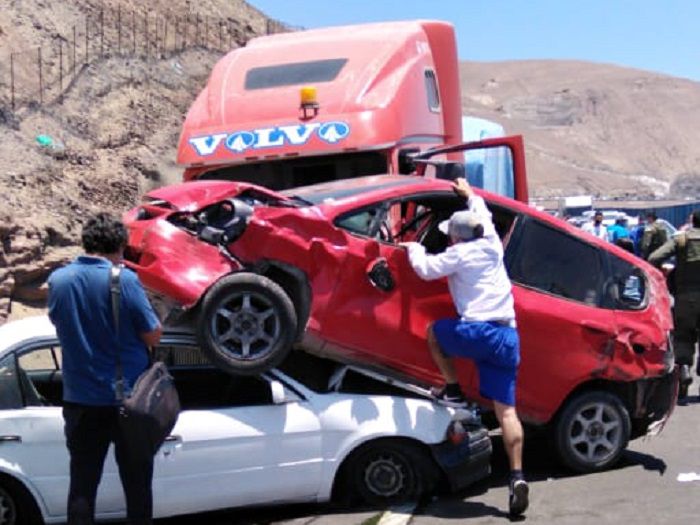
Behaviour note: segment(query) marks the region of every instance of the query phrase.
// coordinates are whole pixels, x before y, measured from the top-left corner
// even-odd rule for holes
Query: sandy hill
[[[137,203],[142,193],[153,187],[179,181],[181,170],[174,163],[180,126],[190,104],[204,84],[211,68],[224,52],[268,31],[268,18],[243,0],[155,0],[148,3],[148,11],[136,0],[78,0],[54,4],[42,0],[6,0],[0,27],[0,321],[25,311],[23,305],[43,306],[47,273],[78,253],[80,224],[87,214],[101,209],[120,213]],[[525,134],[532,194],[542,196],[578,193],[613,194],[646,196],[674,191],[697,193],[699,152],[690,145],[700,121],[700,84],[618,67],[569,62],[514,62],[490,64],[462,62],[463,112],[501,122],[509,132]],[[38,47],[42,49],[44,100],[39,104]],[[16,109],[11,110],[10,55],[15,73]],[[84,48],[86,22],[90,38],[87,61]],[[42,136],[50,137],[51,145],[40,145]],[[115,31],[115,19],[120,18],[122,31]]]
[[[587,194],[636,198],[670,196],[700,196],[700,151],[696,144],[700,131],[700,83],[639,70],[610,65],[573,61],[520,61],[491,63],[461,62],[463,112],[500,122],[509,133],[522,133],[525,137],[528,172],[532,195],[544,197],[556,195]]]

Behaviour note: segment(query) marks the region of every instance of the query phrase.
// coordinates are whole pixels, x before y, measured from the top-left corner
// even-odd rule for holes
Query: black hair
[[[692,212],[692,226],[695,228],[700,228],[700,209],[698,209]]]
[[[652,218],[653,220],[657,220],[657,215],[655,211],[647,211],[645,215],[648,218]]]
[[[127,230],[123,223],[108,213],[101,212],[89,218],[83,227],[81,237],[83,247],[86,253],[91,254],[112,254],[116,253],[127,244]]]

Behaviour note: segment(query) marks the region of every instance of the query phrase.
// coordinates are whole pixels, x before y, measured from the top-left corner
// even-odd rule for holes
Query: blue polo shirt
[[[62,347],[63,397],[64,401],[88,405],[104,406],[118,404],[115,393],[115,383],[116,351],[120,351],[127,393],[133,385],[138,376],[147,368],[149,360],[146,345],[141,341],[139,334],[155,330],[160,325],[159,320],[148,300],[136,273],[124,268],[121,273],[121,293],[119,345],[113,321],[110,291],[110,276],[111,262],[99,257],[79,256],[71,263],[53,272],[48,279],[49,288],[48,305],[50,318],[55,326]]]

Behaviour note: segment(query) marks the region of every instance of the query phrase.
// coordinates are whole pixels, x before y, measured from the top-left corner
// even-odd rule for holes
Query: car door
[[[319,489],[322,465],[322,439],[319,420],[303,401],[290,391],[286,391],[286,402],[276,404],[272,402],[271,383],[265,379],[254,377],[234,377],[215,369],[205,368],[185,370],[172,368],[181,399],[183,410],[171,435],[156,456],[154,483],[154,504],[160,516],[238,506],[287,501],[313,500]]]
[[[406,249],[398,244],[402,240],[420,241],[431,246],[431,251],[440,251],[440,241],[446,247],[446,237],[437,231],[438,220],[448,217],[452,210],[463,205],[451,192],[437,192],[430,195],[420,194],[408,195],[390,202],[380,202],[345,213],[334,220],[336,225],[347,233],[347,249],[342,269],[343,281],[336,289],[328,307],[329,314],[324,318],[324,335],[331,343],[343,348],[343,354],[364,362],[391,368],[412,378],[431,383],[440,383],[442,379],[429,354],[426,339],[427,328],[435,319],[456,316],[445,278],[428,282],[420,278],[409,264]],[[470,364],[461,362],[462,377],[471,378]]]
[[[0,418],[0,457],[13,464],[39,492],[50,516],[65,516],[69,482],[69,457],[65,439],[61,404],[60,347],[55,343],[50,345],[44,344],[32,344],[6,356],[0,364],[0,380],[3,384]],[[124,501],[120,480],[111,449],[105,465],[96,501],[96,513],[101,514],[110,514],[124,509]]]
[[[551,418],[569,393],[582,382],[603,373],[613,351],[616,326],[613,311],[600,308],[604,297],[604,251],[586,241],[529,215],[524,215],[515,229],[506,250],[506,266],[513,285],[517,321],[521,344],[521,363],[518,375],[517,397],[519,410],[525,419],[535,422],[546,422]]]

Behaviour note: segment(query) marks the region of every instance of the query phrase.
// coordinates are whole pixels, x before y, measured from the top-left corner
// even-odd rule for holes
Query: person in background
[[[642,236],[640,247],[640,255],[643,259],[648,260],[650,254],[667,242],[668,238],[666,230],[658,219],[657,214],[653,211],[651,211],[646,214],[646,224]]]
[[[603,213],[600,211],[595,211],[592,221],[587,223],[582,226],[582,230],[604,240],[608,240],[608,232],[606,227],[603,223]]]
[[[688,218],[687,222],[681,225],[678,229],[678,231],[686,231],[693,227],[692,225],[693,217],[693,213],[691,213]]]
[[[432,392],[438,401],[455,406],[466,406],[466,401],[461,390],[452,358],[468,358],[474,361],[479,372],[479,390],[482,397],[493,401],[494,410],[503,434],[503,441],[509,460],[511,471],[509,490],[509,511],[512,516],[522,515],[528,507],[529,489],[522,472],[523,429],[515,408],[516,375],[520,361],[519,338],[516,328],[512,286],[505,269],[503,258],[503,247],[483,198],[475,194],[465,179],[457,178],[453,190],[467,202],[467,210],[455,212],[449,220],[440,223],[440,230],[449,237],[450,245],[443,253],[428,256],[423,245],[416,243],[405,243],[410,263],[414,270],[422,279],[431,280],[446,277],[458,317],[438,320],[428,327],[428,346],[433,359],[445,378],[446,385]]]
[[[675,235],[663,245],[649,255],[648,261],[658,267],[665,261],[675,255],[676,259],[676,265],[673,273],[674,305],[673,310],[674,320],[673,343],[676,362],[680,369],[680,378],[679,401],[683,402],[687,397],[689,387],[692,382],[691,371],[695,354],[695,348],[699,341],[700,319],[700,208],[691,214],[691,228]]]
[[[646,224],[644,216],[640,215],[636,226],[632,228],[630,235],[633,245],[633,249],[636,256],[641,256],[641,244],[644,230]]]
[[[627,227],[627,220],[624,215],[620,215],[615,219],[615,223],[608,228],[608,237],[610,242],[632,253],[634,253],[633,243],[630,237],[630,233]]]
[[[48,312],[62,346],[63,408],[66,441],[70,457],[70,481],[67,507],[68,525],[94,524],[96,495],[110,443],[115,443],[115,456],[126,499],[128,524],[147,525],[152,523],[152,481],[154,458],[143,456],[130,449],[118,423],[119,405],[116,396],[116,350],[121,351],[126,394],[149,363],[148,347],[156,345],[162,336],[160,323],[147,298],[136,274],[128,269],[121,272],[121,314],[118,340],[113,321],[110,290],[111,266],[120,264],[127,239],[127,230],[120,221],[105,213],[100,213],[88,219],[82,230],[82,243],[85,253],[66,266],[55,271],[49,276]]]
[[[630,235],[627,226],[627,221],[624,216],[620,215],[615,220],[614,224],[608,228],[608,240],[614,244],[618,244],[618,240],[623,239],[629,239]]]

